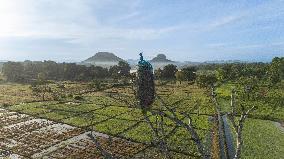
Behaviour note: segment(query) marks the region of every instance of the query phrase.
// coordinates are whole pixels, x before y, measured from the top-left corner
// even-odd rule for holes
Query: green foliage
[[[41,96],[43,101],[45,100],[45,97],[46,93],[51,93],[52,91],[51,87],[48,85],[48,81],[44,78],[46,78],[44,74],[43,73],[39,73],[38,76],[37,81],[32,84],[31,87],[32,90],[35,95],[40,96]]]
[[[185,80],[185,76],[184,72],[180,71],[177,71],[175,75],[176,79],[181,83],[181,81],[184,81]]]
[[[119,66],[115,65],[116,66],[111,66],[109,70],[109,72],[110,76],[114,79],[118,79],[119,77],[119,73],[120,69]]]
[[[241,77],[237,82],[237,86],[238,94],[244,97],[247,96],[254,97],[259,89],[259,84],[260,86],[259,80],[255,77]],[[251,97],[250,100],[252,99]],[[244,99],[246,99],[245,97]]]
[[[177,71],[177,66],[172,64],[170,64],[165,66],[164,67],[162,73],[162,78],[167,79],[175,79],[175,74],[178,70]]]
[[[154,71],[155,78],[159,80],[162,78],[162,70],[163,69],[159,68],[158,69]]]
[[[85,99],[81,96],[75,96],[74,99],[80,101],[84,100]]]
[[[128,77],[130,75],[130,71],[131,67],[130,66],[127,62],[123,61],[119,61],[118,65],[119,69],[119,75],[121,76]]]
[[[256,81],[252,78],[253,79],[244,79],[243,84],[238,83],[234,84],[233,83],[225,84],[218,88],[217,92],[220,99],[218,100],[222,103],[228,103],[230,99],[231,91],[234,88],[237,92],[237,97],[238,111],[240,114],[240,105],[243,105],[246,109],[256,105],[256,109],[251,113],[251,117],[267,120],[284,121],[284,93],[283,91],[284,87],[284,83],[279,85],[279,87],[271,87],[262,84]],[[223,104],[222,110],[229,110],[231,109],[228,104]],[[251,85],[249,92],[245,92],[245,85],[249,84]]]
[[[194,81],[196,78],[196,74],[197,70],[196,67],[185,67],[187,68],[183,68],[182,71],[184,74],[186,80],[189,81]]]
[[[217,82],[217,76],[216,78],[215,74],[199,74],[197,77],[197,81],[196,79],[197,84],[201,87],[209,87],[213,85]]]
[[[118,65],[112,66],[110,67],[109,72],[109,73],[113,79],[118,79],[122,77],[129,77],[130,75],[130,71],[131,67],[130,66],[127,62],[121,61],[119,61]]]
[[[277,83],[281,82],[282,79],[284,79],[284,57],[280,58],[279,57],[275,57],[272,61],[272,62],[269,68],[269,80],[274,86]]]
[[[90,75],[88,76],[93,76],[93,77],[95,80],[104,79],[108,77],[109,77],[109,73],[107,68],[105,68],[98,66],[92,66],[94,65],[91,66],[88,68],[89,72]]]
[[[233,81],[237,80],[242,77],[256,77],[259,79],[265,79],[267,76],[268,64],[262,63],[233,63],[229,64],[224,64],[214,65],[216,74],[218,80],[223,82],[228,81]]]
[[[59,80],[82,81],[90,81],[94,79],[103,79],[108,77],[109,76],[108,69],[97,66],[96,67],[92,66],[88,67],[83,65],[77,65],[74,63],[57,63],[53,61],[35,62],[30,61],[26,61],[24,62],[8,62],[4,63],[3,68],[3,73],[7,80],[8,81],[13,82],[30,83],[37,79],[39,74],[44,74],[46,80]]]
[[[99,91],[102,89],[102,81],[98,80],[94,80],[88,85],[92,88],[94,88]]]
[[[4,63],[2,70],[3,73],[7,80],[7,81],[16,82],[24,82],[24,77],[25,75],[24,68],[20,62],[6,62],[8,63]]]
[[[65,99],[59,102],[49,102],[51,101],[29,103],[17,105],[8,104],[5,109],[26,113],[35,116],[63,122],[72,125],[80,127],[85,127],[94,124],[94,130],[103,133],[122,136],[138,142],[152,143],[153,139],[153,133],[144,119],[140,108],[128,108],[130,106],[105,96],[100,92],[94,94],[84,94],[79,96],[75,96],[76,100],[85,99],[81,101],[75,101],[72,99]],[[224,101],[224,106],[228,107],[228,101],[232,88],[239,89],[238,93],[249,94],[253,95],[256,100],[242,100],[243,95],[237,96],[237,102],[248,107],[256,105],[257,109],[248,117],[284,121],[284,115],[283,100],[284,102],[283,86],[280,81],[275,86],[271,88],[258,81],[263,78],[262,73],[259,75],[249,75],[250,71],[257,73],[263,71],[254,71],[248,68],[235,65],[229,68],[238,74],[233,75],[219,76],[217,72],[217,77],[214,74],[202,74],[197,76],[197,84],[205,88],[217,82],[217,78],[220,80],[234,80],[235,83],[225,84],[217,91],[221,98],[220,102]],[[185,85],[165,84],[150,91],[157,91],[157,93],[177,113],[179,118],[183,117],[180,113],[185,112],[196,113],[196,115],[191,115],[193,122],[193,126],[197,128],[197,132],[203,140],[209,131],[208,116],[214,114],[214,108],[210,99],[206,93],[205,89],[196,87],[196,85]],[[284,155],[282,149],[283,145],[281,132],[273,125],[274,123],[266,121],[249,119],[245,124],[244,139],[244,151],[243,158],[273,158],[280,158]],[[180,127],[171,134],[167,140],[169,148],[178,152],[184,152],[199,156],[196,147],[187,131]],[[123,85],[118,88],[113,88],[109,91],[116,90],[128,95],[127,101],[131,101],[136,97]],[[43,74],[38,74],[38,86],[43,86],[51,71]],[[166,129],[167,133],[174,128],[175,123],[165,117]],[[161,109],[161,104],[155,101],[152,105],[153,109]],[[153,80],[153,76],[142,74],[139,79],[149,79]],[[10,96],[6,97],[5,91],[1,91],[0,100],[9,98]],[[24,92],[22,89],[28,89],[25,87],[16,86],[14,90]],[[65,84],[64,88],[60,86],[57,89],[64,89],[66,92],[71,85]],[[88,84],[80,83],[78,87],[88,87]],[[149,118],[154,123],[156,119],[154,115]],[[237,72],[238,68],[243,68],[246,70]],[[57,87],[50,84],[48,86],[53,89]],[[16,103],[24,102],[29,100],[23,100],[21,101],[16,101]],[[149,89],[142,91],[149,94]],[[159,70],[161,76],[164,70]],[[96,80],[93,86],[96,87]],[[187,122],[188,118],[183,120]],[[179,70],[175,75],[179,74]],[[248,75],[244,75],[246,71]]]

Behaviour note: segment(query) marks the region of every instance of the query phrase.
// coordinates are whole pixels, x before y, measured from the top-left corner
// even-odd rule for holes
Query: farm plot
[[[87,136],[91,134],[90,132],[87,132],[83,134],[74,138],[72,138],[68,141],[66,141],[70,143],[67,145],[57,145],[55,146],[60,147],[54,151],[48,152],[49,151],[46,152],[48,157],[53,158],[103,158],[100,151],[99,151],[95,142],[93,141]],[[126,158],[134,156],[145,148],[145,145],[131,142],[129,141],[118,138],[113,138],[109,136],[98,133],[95,133],[97,141],[98,142],[101,149],[102,149],[114,157],[121,158]],[[33,156],[38,156],[37,154]]]
[[[14,84],[0,84],[0,105],[12,105],[24,102],[29,102],[38,101],[39,99],[37,96],[33,95],[32,91],[29,87],[28,85]]]
[[[1,137],[0,144],[2,149],[8,150],[13,152],[22,156],[28,157],[35,153],[40,152],[41,150],[51,146],[63,140],[65,140],[73,136],[80,134],[83,130],[73,127],[69,126],[65,124],[60,124],[44,119],[33,119],[22,121],[21,118],[18,118],[18,121],[13,124],[1,127],[0,136]],[[28,115],[16,114],[19,116],[26,116]],[[10,118],[7,118],[8,123]]]
[[[71,157],[80,158],[102,158],[102,154],[98,150],[96,143],[89,138],[90,132],[86,132],[79,128],[65,124],[43,119],[31,117],[28,115],[8,111],[4,109],[1,109],[1,117],[6,117],[6,122],[10,124],[9,119],[13,120],[13,124],[6,125],[2,125],[0,129],[0,137],[1,157],[20,158],[40,158],[44,157],[55,158],[67,158]],[[133,156],[141,151],[145,148],[145,145],[133,142],[99,133],[95,133],[96,138],[100,144],[100,147],[109,153],[117,157],[128,157]],[[16,116],[15,115],[23,117],[30,117],[25,120],[20,120],[23,118],[16,118],[17,120],[8,117]],[[120,148],[124,146],[124,150]]]
[[[86,133],[80,134],[82,132],[80,129],[64,124],[55,123],[55,122],[44,119],[34,119],[36,118],[23,122],[19,121],[18,123],[7,126],[1,127],[1,148],[8,150],[13,153],[19,154],[22,156],[9,154],[6,156],[21,158],[21,156],[30,157],[39,157],[47,156],[51,158],[56,158],[77,157],[79,156],[83,158],[90,157],[101,158],[101,155],[96,146],[94,142],[89,139],[86,135]],[[110,143],[110,137],[106,135],[100,135],[100,137],[96,140],[98,140],[102,148],[109,152],[117,157],[125,157],[134,155],[144,149],[146,145],[135,143],[117,138],[111,138],[112,142]],[[8,114],[8,111],[2,110]],[[9,114],[13,115],[15,112]],[[124,149],[120,150],[122,146]],[[83,138],[79,136],[84,136]]]
[[[117,139],[124,140],[118,142],[123,143],[127,146],[127,142],[134,143],[148,147],[151,147],[156,138],[146,120],[145,120],[140,108],[130,107],[123,100],[130,102],[134,101],[134,97],[129,88],[113,88],[100,93],[88,93],[82,96],[83,100],[79,101],[75,100],[62,101],[58,102],[51,101],[27,103],[23,103],[16,105],[5,107],[8,109],[16,112],[28,114],[36,118],[43,118],[52,121],[52,125],[43,126],[48,128],[59,123],[71,125],[75,128],[80,126],[80,130],[88,131],[91,129],[98,132],[110,135]],[[198,89],[197,93],[191,93],[189,98],[187,93],[184,93],[182,89],[176,89],[171,96],[162,94],[158,96],[172,108],[175,108],[178,115],[182,117],[178,112],[187,112],[192,110],[193,124],[204,143],[209,130],[208,117],[212,112],[203,107],[202,104],[199,108],[187,103],[193,103],[199,99],[201,104],[205,103],[206,107],[210,107],[209,100],[204,94],[201,98],[202,90]],[[167,141],[169,148],[172,153],[194,157],[199,157],[196,147],[191,137],[187,131],[166,118],[164,118],[165,125],[164,129],[167,136]],[[60,151],[70,151],[70,154],[78,155],[77,153],[84,155],[99,155],[94,144],[87,143],[83,144],[85,141],[79,142],[65,147],[61,147],[61,150],[51,152],[49,157],[60,158]],[[76,131],[70,135],[68,133],[61,136],[54,134],[55,138],[49,138],[48,134],[54,132],[45,130],[46,134],[43,133],[44,138],[48,138],[53,143],[45,142],[40,142],[31,146],[40,148],[31,150],[23,155],[29,156],[40,153],[42,149],[46,150],[52,145],[60,144],[60,141],[68,139],[81,133]],[[34,140],[43,140],[39,136],[43,129],[39,128],[30,132],[29,138],[37,138]],[[108,97],[109,92],[119,92],[123,94],[120,98],[122,100],[116,100],[116,97]],[[158,128],[157,122],[160,120],[154,115],[148,113],[150,121]],[[153,106],[153,110],[157,110],[161,109],[161,102],[157,100]],[[80,150],[78,144],[88,146],[89,148],[87,152]],[[175,88],[171,86],[168,88],[158,88],[158,95],[161,91],[168,91]],[[22,150],[18,147],[14,147],[19,155]],[[106,148],[111,154],[116,150],[110,150]],[[104,144],[106,139],[99,139]],[[26,142],[36,142],[30,139]],[[134,154],[134,152],[127,152],[129,154]],[[73,151],[72,147],[78,149]],[[23,142],[22,145],[27,143],[20,140]],[[193,88],[185,88],[190,90]],[[92,151],[92,154],[87,153]],[[142,152],[135,152],[140,154]],[[80,147],[84,150],[83,146]]]

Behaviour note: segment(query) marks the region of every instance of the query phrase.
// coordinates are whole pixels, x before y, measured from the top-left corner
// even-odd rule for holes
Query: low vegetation
[[[281,125],[284,121],[284,106],[283,58],[274,58],[272,63],[266,64],[259,63],[249,64],[231,64],[190,67],[179,70],[173,65],[155,71],[155,100],[150,109],[143,112],[137,103],[135,76],[131,75],[129,65],[122,63],[107,70],[107,75],[95,72],[103,69],[96,67],[83,67],[72,65],[76,69],[83,68],[85,74],[73,70],[74,76],[67,76],[68,72],[60,72],[53,76],[55,70],[65,67],[69,68],[69,64],[58,64],[48,61],[40,63],[27,62],[23,68],[21,63],[7,63],[3,65],[4,82],[0,84],[1,123],[0,128],[1,132],[0,141],[1,149],[27,157],[40,153],[53,145],[84,133],[90,132],[88,139],[62,146],[46,155],[50,157],[60,158],[77,156],[91,158],[96,158],[100,156],[139,158],[140,157],[153,156],[177,158],[205,158],[209,157],[218,158],[223,154],[217,150],[228,148],[229,140],[224,136],[225,145],[219,143],[221,137],[229,134],[220,125],[220,118],[226,118],[230,128],[229,133],[234,138],[231,142],[242,150],[241,158],[281,158],[284,154],[284,147],[283,143],[284,133]],[[40,133],[36,131],[40,128],[50,126],[58,123],[67,124],[73,127],[64,134],[53,134],[52,132]],[[35,123],[8,129],[7,126],[35,119],[43,119],[52,122],[40,124]],[[5,138],[13,139],[21,143],[11,148],[7,146]],[[241,142],[237,135],[240,135],[234,125],[236,120],[242,130]],[[39,65],[43,66],[36,71],[31,71]],[[30,145],[28,150],[23,149],[25,144]],[[20,140],[22,133],[28,136]],[[78,146],[84,144],[85,150]],[[104,133],[102,135],[93,135],[97,133]],[[52,65],[58,69],[51,69]],[[87,76],[90,72],[95,73]],[[227,149],[224,153],[229,153]]]

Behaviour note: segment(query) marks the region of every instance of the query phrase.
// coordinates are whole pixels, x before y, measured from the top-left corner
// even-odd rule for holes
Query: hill
[[[85,60],[78,64],[80,64],[90,66],[90,65],[99,66],[103,67],[108,68],[112,66],[117,65],[119,61],[126,61],[117,56],[113,53],[107,52],[99,52],[97,53],[93,56]]]
[[[152,63],[175,63],[175,62],[168,59],[167,59],[166,55],[162,54],[159,54],[151,60],[149,61]]]
[[[180,65],[178,64],[180,63],[167,59],[166,55],[162,54],[159,54],[151,60],[150,61],[150,62],[153,66],[154,69],[162,68],[167,65],[170,64]]]
[[[92,63],[95,62],[115,62],[124,61],[124,60],[118,57],[114,54],[109,52],[99,52],[97,53],[93,56],[89,58],[82,62]]]

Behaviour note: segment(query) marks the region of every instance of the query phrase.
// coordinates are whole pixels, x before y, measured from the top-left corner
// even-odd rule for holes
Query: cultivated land
[[[77,83],[65,82],[65,88],[66,98],[62,99],[56,101],[52,99],[51,95],[47,93],[45,102],[41,97],[33,95],[29,85],[13,84],[0,84],[0,101],[1,105],[0,116],[0,138],[1,152],[10,153],[10,156],[21,158],[40,158],[44,157],[55,158],[103,158],[96,144],[90,139],[89,135],[92,131],[98,136],[98,140],[102,148],[106,151],[120,158],[161,158],[159,151],[153,147],[153,142],[154,138],[153,133],[143,115],[140,108],[134,107],[135,100],[133,91],[131,86],[107,87],[101,90],[88,90],[87,83]],[[271,90],[266,95],[267,99],[252,101],[247,105],[257,105],[257,108],[245,123],[244,134],[244,146],[242,158],[280,158],[284,156],[284,134],[283,129],[280,124],[283,124],[284,118],[284,107],[280,105],[284,95],[283,89],[284,85],[282,81],[279,87]],[[171,84],[157,85],[156,88],[159,99],[156,100],[152,109],[162,109],[161,101],[165,102],[169,107],[174,108],[178,116],[184,112],[190,112],[192,117],[192,122],[203,142],[210,147],[209,151],[214,150],[214,140],[212,134],[215,130],[211,123],[215,113],[214,106],[211,100],[209,90],[199,88],[195,85],[183,84]],[[188,132],[182,127],[178,126],[170,120],[165,118],[165,126],[164,130],[167,137],[166,140],[175,158],[200,158],[197,148]],[[229,109],[229,101],[230,91],[234,84],[225,84],[217,89],[219,99],[222,107],[220,111],[225,111]],[[151,114],[147,114],[153,123],[162,119]],[[52,88],[57,89],[55,84],[49,84]],[[234,136],[234,131],[229,131],[230,135]],[[80,98],[74,99],[74,96],[80,96]]]

